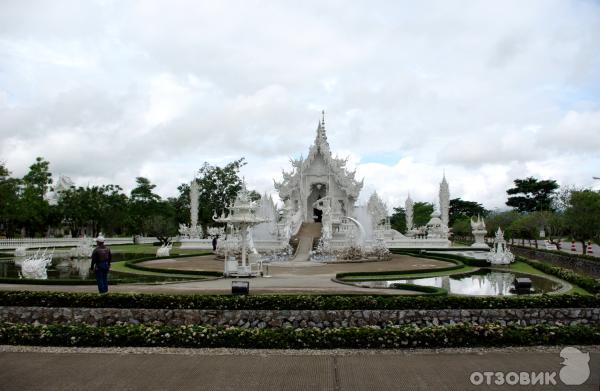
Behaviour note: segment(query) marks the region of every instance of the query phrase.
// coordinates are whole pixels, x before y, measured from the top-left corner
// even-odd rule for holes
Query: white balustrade
[[[10,238],[8,239],[0,239],[0,250],[7,249],[15,249],[18,247],[35,248],[58,247],[77,247],[81,242],[81,238]],[[112,237],[114,238],[107,237],[105,243],[109,245],[130,244],[134,243],[132,237]],[[154,237],[141,237],[136,241],[139,243],[146,244],[158,241],[158,239]]]

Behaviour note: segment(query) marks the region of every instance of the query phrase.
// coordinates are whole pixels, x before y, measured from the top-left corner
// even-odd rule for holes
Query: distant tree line
[[[94,236],[101,232],[110,236],[130,236],[134,235],[155,236],[164,241],[177,234],[179,224],[189,224],[190,216],[189,183],[183,183],[178,188],[179,194],[175,197],[163,198],[155,192],[156,185],[147,178],[138,176],[135,180],[135,187],[126,195],[121,187],[113,184],[86,186],[75,186],[59,192],[57,204],[53,205],[44,196],[55,189],[49,162],[39,156],[30,167],[28,173],[21,178],[13,177],[4,163],[0,163],[0,237],[35,237],[68,235],[77,236],[85,235]],[[205,163],[197,172],[196,179],[199,185],[199,205],[198,222],[205,228],[213,224],[212,217],[215,210],[220,214],[235,198],[242,185],[239,171],[246,161],[242,158],[220,167]],[[252,191],[251,195],[254,200],[261,198],[258,193]]]
[[[493,212],[484,208],[480,203],[456,198],[450,200],[449,213],[449,224],[454,239],[469,239],[472,234],[470,219],[479,216],[484,217],[489,237],[493,236],[499,227],[504,231],[506,238],[520,241],[541,239],[541,234],[552,243],[559,245],[561,239],[574,240],[583,243],[583,252],[586,253],[586,243],[590,240],[600,244],[600,192],[589,189],[560,188],[555,180],[539,180],[532,177],[522,179],[515,179],[514,187],[508,188],[506,205],[513,209]],[[429,221],[435,205],[425,202],[414,202],[413,222],[416,227],[424,226]],[[391,226],[402,233],[406,233],[405,210],[401,207],[396,207],[390,219]]]

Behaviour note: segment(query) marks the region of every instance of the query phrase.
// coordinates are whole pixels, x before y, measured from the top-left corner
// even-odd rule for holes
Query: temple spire
[[[315,141],[316,146],[320,148],[325,145],[329,145],[327,143],[327,139],[325,127],[324,113],[324,109],[322,112],[322,117],[319,121],[318,127],[317,130],[317,135]]]

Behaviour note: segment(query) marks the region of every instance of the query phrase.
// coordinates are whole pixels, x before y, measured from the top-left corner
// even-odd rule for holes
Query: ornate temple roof
[[[300,187],[300,181],[301,173],[307,171],[319,155],[322,156],[332,178],[349,197],[357,199],[360,192],[363,186],[363,181],[357,181],[355,178],[356,171],[348,171],[346,167],[347,159],[333,158],[327,139],[324,116],[323,112],[323,117],[318,124],[314,144],[309,148],[309,152],[307,158],[294,159],[290,159],[293,169],[289,172],[283,171],[283,180],[280,182],[274,182],[274,186],[279,193],[281,199],[284,200],[290,197],[293,189]]]

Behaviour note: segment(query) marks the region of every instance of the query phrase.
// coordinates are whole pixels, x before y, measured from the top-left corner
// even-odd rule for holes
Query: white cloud
[[[115,182],[130,190],[136,175],[148,175],[163,196],[175,195],[177,184],[188,180],[204,161],[220,165],[245,155],[249,164],[242,170],[250,185],[272,194],[272,179],[289,166],[286,159],[307,153],[321,110],[325,108],[328,133],[333,152],[350,158],[349,165],[365,178],[365,197],[376,188],[390,207],[402,203],[408,191],[422,201],[433,201],[444,168],[454,195],[496,207],[504,205],[505,191],[514,179],[534,174],[581,186],[592,186],[591,175],[599,175],[600,119],[600,60],[596,37],[600,36],[600,8],[597,3],[578,1],[541,1],[488,3],[430,1],[349,5],[343,2],[264,3],[246,2],[200,3],[182,0],[172,2],[150,1],[127,3],[117,1],[32,3],[25,1],[4,1],[0,6],[0,157],[16,175],[23,175],[38,154],[48,159],[54,172],[72,176],[78,183]]]

